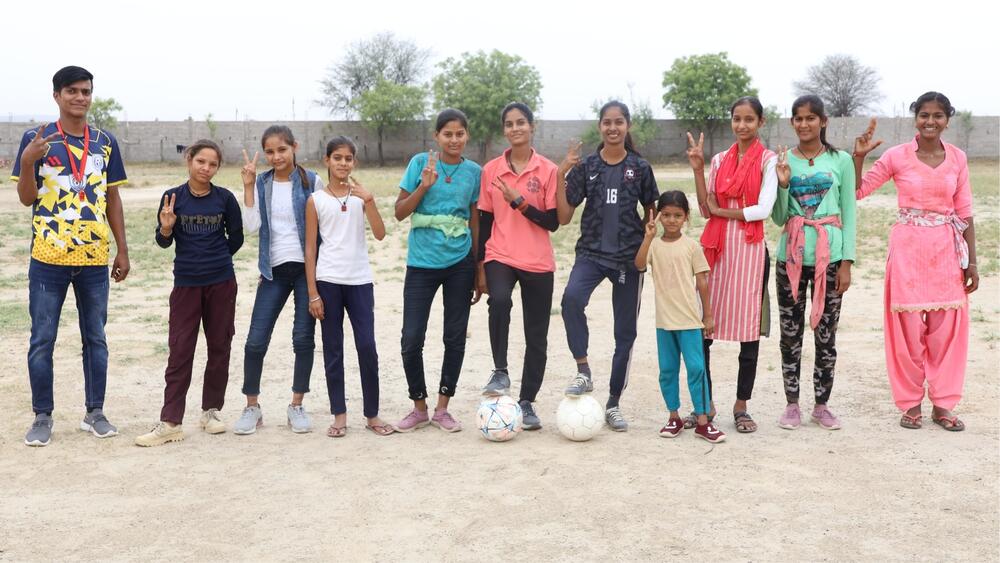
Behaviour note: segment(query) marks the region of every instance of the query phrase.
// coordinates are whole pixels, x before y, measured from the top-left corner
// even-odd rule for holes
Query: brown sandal
[[[901,427],[909,429],[918,429],[922,428],[922,421],[921,423],[922,414],[910,415],[904,412],[902,415],[899,423]]]
[[[382,436],[387,436],[396,432],[395,428],[390,424],[386,423],[384,424],[376,425],[372,425],[366,424],[365,428],[369,430],[377,435]]]
[[[734,422],[737,432],[742,433],[752,433],[758,430],[756,423],[752,418],[747,411],[740,411],[735,413],[734,414]]]
[[[956,415],[948,416],[932,416],[932,421],[943,428],[948,431],[957,432],[962,431],[966,428],[964,424]]]
[[[327,428],[327,436],[333,438],[341,438],[346,435],[347,427],[345,426],[339,427],[332,424]]]

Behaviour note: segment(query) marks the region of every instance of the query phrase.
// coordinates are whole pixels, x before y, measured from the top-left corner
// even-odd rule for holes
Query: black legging
[[[747,401],[751,399],[756,375],[759,350],[759,340],[740,343],[740,351],[738,360],[737,400]],[[710,347],[713,343],[713,339],[704,339],[703,346],[706,375],[710,400],[713,396],[710,363]],[[765,250],[765,258],[764,271],[761,300],[767,292],[770,266],[769,254]]]

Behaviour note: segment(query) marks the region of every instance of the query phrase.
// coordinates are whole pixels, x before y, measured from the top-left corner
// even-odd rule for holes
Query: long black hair
[[[811,94],[798,97],[793,103],[791,108],[792,120],[800,107],[808,106],[811,112],[815,114],[826,123],[827,117],[824,104],[821,98]],[[822,125],[820,132],[820,140],[826,151],[831,153],[835,153],[837,149],[832,144],[828,142],[826,137],[827,125]]]
[[[614,107],[620,110],[628,125],[631,126],[631,118],[628,106],[623,102],[616,100],[611,100],[604,104],[599,111],[599,122],[603,119],[606,112],[610,109]],[[624,141],[625,150],[641,157],[641,155],[635,148],[630,132],[627,132]],[[597,148],[597,152],[604,148],[603,139]]]
[[[268,138],[272,136],[280,136],[284,142],[293,148],[296,142],[293,133],[289,127],[282,125],[272,125],[265,130],[261,137],[261,145],[263,149]],[[293,152],[293,165],[299,174],[303,188],[307,191],[311,191],[308,175],[303,167],[297,164],[296,158]]]

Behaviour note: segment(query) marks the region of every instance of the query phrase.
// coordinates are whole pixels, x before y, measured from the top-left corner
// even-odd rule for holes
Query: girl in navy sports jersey
[[[644,239],[645,226],[654,214],[658,191],[651,166],[635,149],[629,131],[631,121],[628,107],[620,101],[609,101],[599,111],[599,129],[602,141],[594,153],[581,160],[578,144],[571,148],[558,170],[557,207],[559,222],[564,225],[571,221],[577,206],[586,202],[581,221],[581,235],[576,245],[576,257],[561,304],[570,349],[576,361],[576,375],[565,391],[566,396],[578,396],[593,390],[592,376],[587,355],[589,336],[585,309],[595,288],[605,279],[613,284],[614,339],[615,347],[611,370],[609,399],[606,404],[606,420],[614,431],[625,431],[629,427],[619,408],[619,399],[627,383],[640,303],[643,277],[635,265],[635,257]]]

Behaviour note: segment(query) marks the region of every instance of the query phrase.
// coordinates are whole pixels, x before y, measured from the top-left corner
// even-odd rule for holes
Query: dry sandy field
[[[131,441],[156,423],[162,398],[172,254],[153,243],[156,203],[163,191],[187,178],[179,165],[129,167],[132,186],[123,189],[132,269],[127,281],[112,286],[107,329],[110,355],[106,412],[121,434],[101,441],[76,429],[84,410],[80,342],[72,293],[67,299],[55,358],[56,406],[53,442],[46,448],[26,448],[21,440],[32,419],[26,364],[29,325],[26,307],[30,212],[18,204],[12,184],[0,193],[0,359],[0,550],[0,561],[106,560],[569,561],[997,561],[1000,557],[998,470],[1000,466],[998,369],[1000,357],[997,161],[973,163],[982,288],[971,297],[971,343],[964,397],[957,410],[969,428],[952,434],[928,422],[918,431],[900,428],[885,373],[882,328],[882,281],[886,239],[896,202],[891,187],[861,203],[860,256],[844,305],[838,337],[839,358],[831,406],[845,425],[833,433],[807,423],[794,432],[776,427],[783,403],[775,307],[769,337],[763,341],[751,412],[761,426],[757,434],[737,435],[729,411],[735,396],[736,344],[717,343],[712,376],[727,442],[712,446],[688,432],[671,441],[657,435],[667,416],[657,383],[652,283],[646,283],[629,385],[621,403],[631,429],[618,435],[605,429],[588,443],[568,442],[555,429],[555,410],[573,370],[558,305],[569,270],[579,226],[571,224],[553,235],[558,263],[546,378],[536,406],[545,428],[504,443],[488,443],[474,429],[480,389],[491,369],[486,300],[473,307],[463,374],[452,409],[466,431],[448,435],[430,426],[410,435],[377,436],[364,430],[356,356],[347,344],[348,436],[334,441],[323,434],[329,418],[319,338],[307,407],[319,431],[298,436],[286,427],[284,415],[291,382],[291,304],[278,322],[265,364],[261,399],[265,425],[255,436],[207,435],[197,429],[204,344],[201,340],[187,414],[188,440],[154,449],[137,448]],[[376,192],[389,232],[384,242],[370,242],[376,289],[383,417],[395,422],[409,409],[399,352],[407,223],[397,223],[389,213],[401,169],[360,170],[357,177]],[[242,408],[242,355],[256,284],[257,238],[252,235],[237,256],[238,306],[225,420],[232,424]],[[606,283],[595,294],[588,309],[596,398],[605,401],[612,349],[610,288]],[[432,388],[442,354],[440,297],[432,313],[425,356]],[[689,171],[676,164],[656,167],[660,188],[693,189]],[[517,389],[524,342],[516,294],[511,333],[511,365]],[[238,169],[227,166],[216,180],[224,186],[237,186]],[[803,374],[807,390],[813,354],[807,330]],[[767,237],[773,255],[779,231],[771,225]],[[688,233],[698,235],[703,222],[695,218]],[[684,410],[691,404],[682,384]]]

